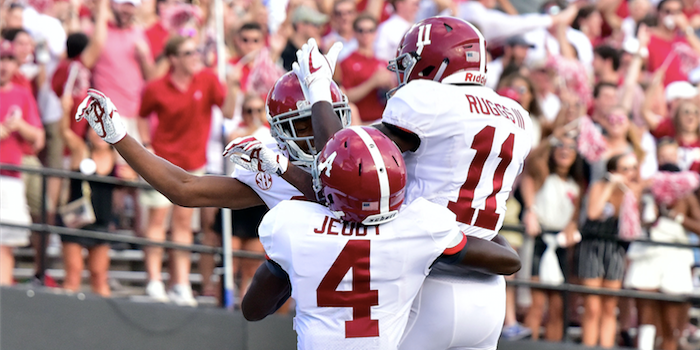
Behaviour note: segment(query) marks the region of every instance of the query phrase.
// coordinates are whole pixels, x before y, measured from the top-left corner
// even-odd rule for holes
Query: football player
[[[268,260],[258,270],[242,303],[242,314],[249,320],[259,320],[270,314],[291,295],[296,302],[295,329],[298,333],[298,349],[397,349],[409,316],[411,305],[431,267],[438,261],[448,264],[495,259],[507,259],[511,252],[506,248],[484,240],[468,240],[457,224],[454,213],[442,206],[420,198],[402,207],[406,193],[406,166],[400,151],[394,143],[378,130],[370,127],[351,127],[340,131],[330,139],[318,156],[318,177],[327,206],[313,202],[293,200],[280,203],[263,218],[259,232]],[[500,249],[476,249],[478,245],[491,245]],[[519,262],[515,261],[506,273],[519,269]]]
[[[448,208],[455,213],[463,232],[471,236],[504,242],[497,234],[503,223],[507,200],[531,147],[531,121],[527,112],[516,101],[500,96],[484,85],[486,80],[486,43],[480,31],[466,21],[452,17],[431,17],[414,24],[404,36],[390,68],[397,73],[399,85],[388,101],[381,124],[375,126],[395,142],[404,154],[407,170],[406,204],[422,198]],[[401,350],[421,349],[495,349],[503,324],[505,312],[505,282],[502,276],[487,276],[463,271],[452,266],[437,264],[432,270],[414,302],[410,321],[401,344]],[[310,41],[298,53],[298,64],[293,67],[308,93],[316,145],[320,147],[341,125],[330,117],[331,112],[327,89],[331,81],[333,57],[328,58],[319,52],[314,41]]]

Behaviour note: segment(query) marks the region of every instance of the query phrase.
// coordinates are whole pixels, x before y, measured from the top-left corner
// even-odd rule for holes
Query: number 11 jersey
[[[414,152],[404,152],[407,174],[406,204],[421,197],[447,207],[455,213],[465,234],[491,240],[502,226],[506,210],[506,203],[516,178],[522,170],[524,161],[531,149],[532,122],[528,113],[516,101],[499,95],[492,90],[483,86],[446,84],[425,80],[415,80],[400,88],[388,101],[382,121],[413,133],[420,137],[420,147]]]

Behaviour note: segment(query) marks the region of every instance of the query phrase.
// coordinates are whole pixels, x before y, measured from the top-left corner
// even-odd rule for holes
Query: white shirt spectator
[[[487,64],[487,75],[486,86],[496,91],[497,86],[502,74],[504,69],[503,62],[501,57],[500,57],[493,61],[492,61]]]
[[[377,36],[375,44],[375,56],[379,59],[389,61],[395,58],[398,47],[404,35],[408,30],[412,24],[396,14],[394,14],[379,26],[377,32]]]
[[[547,59],[547,52],[544,50],[547,49],[551,55],[559,55],[561,52],[560,45],[555,37],[545,29],[539,29],[523,34],[524,38],[529,42],[536,46],[530,49],[527,56],[526,61],[533,62]],[[591,42],[581,31],[571,28],[567,28],[566,36],[568,40],[577,52],[579,61],[583,64],[589,72],[592,72],[592,64],[594,56]]]
[[[508,37],[525,33],[537,29],[544,29],[550,27],[553,23],[551,15],[538,14],[510,15],[500,11],[492,9],[487,9],[484,5],[477,1],[472,0],[464,2],[459,6],[457,17],[461,18],[477,26],[484,36],[487,41],[493,41],[504,40]]]
[[[658,170],[658,164],[657,157],[653,156],[657,154],[656,147],[656,140],[649,131],[645,131],[642,135],[641,142],[641,147],[645,153],[644,159],[640,165],[640,175],[642,179],[647,179],[654,175]]]
[[[66,43],[67,35],[60,21],[53,17],[38,13],[33,7],[28,7],[23,10],[22,16],[23,26],[32,36],[37,43],[45,42],[49,50],[50,54],[54,57],[60,57],[64,52],[66,48]]]
[[[561,102],[559,98],[553,93],[549,93],[548,95],[540,99],[540,107],[542,111],[543,115],[547,121],[552,122],[555,120],[561,108]]]

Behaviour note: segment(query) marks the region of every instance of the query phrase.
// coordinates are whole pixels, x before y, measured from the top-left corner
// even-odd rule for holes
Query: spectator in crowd
[[[43,145],[44,139],[44,133],[35,102],[31,92],[25,88],[12,83],[12,78],[16,72],[19,65],[14,55],[12,44],[8,41],[1,40],[0,45],[0,163],[15,165],[20,165],[23,152],[21,147],[24,142],[34,145]],[[2,222],[23,225],[31,224],[31,218],[26,206],[25,188],[18,172],[3,170],[0,173],[0,218]],[[29,242],[29,231],[21,228],[0,227],[0,285],[8,285],[13,283],[14,256],[13,251],[14,247],[26,246]]]
[[[678,161],[677,165],[683,170],[692,170],[700,173],[700,109],[696,103],[687,100],[680,103],[672,118],[664,118],[652,132],[659,139],[666,137],[676,138],[678,146]]]
[[[151,26],[146,29],[144,33],[148,42],[151,55],[154,62],[159,61],[162,57],[163,50],[168,39],[171,33],[165,22],[164,24],[164,15],[173,7],[183,2],[179,0],[156,0],[155,5],[155,13],[158,19]]]
[[[620,51],[608,45],[599,45],[594,50],[593,71],[596,82],[607,82],[615,84],[619,84],[622,83],[622,78],[619,74],[618,71],[620,67]]]
[[[651,9],[651,4],[649,0],[630,0],[627,5],[629,10],[629,15],[620,21],[620,29],[623,35],[623,40],[629,40],[634,38],[639,23],[646,17],[647,17]]]
[[[562,43],[566,42],[572,46],[574,58],[581,62],[587,70],[590,70],[593,59],[593,48],[589,39],[584,33],[569,26],[571,22],[561,22],[546,28],[542,28],[530,31],[524,34],[525,39],[536,47],[529,50],[527,60],[532,61],[545,60],[550,56],[561,56],[568,57],[565,53],[566,48],[562,48]],[[555,15],[562,13],[571,9],[578,14],[578,7],[574,4],[569,5],[566,10],[562,11],[563,5],[561,1],[551,0],[544,3],[541,8],[542,13],[546,14]]]
[[[679,0],[661,0],[657,7],[657,13],[658,19],[656,28],[652,28],[648,49],[649,55],[647,61],[647,67],[649,71],[654,72],[663,65],[666,60],[670,60],[666,69],[663,85],[667,87],[671,82],[687,80],[689,72],[698,66],[700,55],[700,40],[696,35],[694,30],[683,13],[683,2]]]
[[[241,250],[263,254],[264,250],[258,236],[258,226],[269,209],[264,205],[233,211],[233,225],[232,250]],[[265,126],[266,121],[265,112],[265,102],[258,95],[250,93],[244,97],[242,105],[242,122],[237,129],[228,136],[229,142],[239,137],[252,136],[266,144],[275,142],[270,133],[270,129]],[[245,294],[262,260],[256,259],[239,258],[234,262],[234,266],[240,266],[239,296]],[[221,223],[221,218],[219,217],[216,223]]]
[[[206,161],[206,148],[211,119],[211,110],[213,106],[220,106],[224,115],[231,118],[235,104],[236,88],[239,81],[229,81],[226,88],[222,87],[217,78],[211,72],[202,69],[202,63],[194,42],[191,38],[177,36],[170,39],[165,48],[165,54],[169,61],[172,69],[167,75],[148,84],[144,91],[140,109],[139,129],[145,146],[153,150],[155,154],[194,174],[203,174]],[[173,270],[171,275],[172,291],[167,295],[161,279],[163,249],[159,247],[147,247],[145,251],[145,260],[149,281],[147,288],[147,294],[157,300],[165,301],[169,299],[181,305],[196,305],[189,280],[190,264],[190,251],[173,251],[171,255]],[[163,195],[154,190],[149,190],[142,193],[141,204],[149,208],[149,217],[147,226],[146,237],[156,240],[165,240],[166,218],[172,207],[171,240],[183,244],[190,244],[194,241],[191,226],[193,209],[175,206]],[[152,136],[146,118],[154,112],[159,121],[158,126]]]
[[[595,5],[587,5],[580,8],[577,15],[572,24],[571,27],[582,32],[589,40],[592,46],[598,46],[602,40],[601,33],[603,20],[601,15]]]
[[[584,286],[596,288],[621,289],[625,268],[625,253],[627,245],[618,240],[618,222],[623,211],[622,204],[627,191],[631,191],[635,198],[639,198],[641,191],[639,180],[639,165],[636,155],[631,151],[611,156],[607,163],[608,176],[592,183],[588,196],[589,200],[586,210],[586,220],[580,231],[582,236],[578,257],[578,276]],[[588,294],[584,298],[584,313],[582,321],[582,343],[587,346],[600,346],[608,349],[615,345],[617,325],[616,315],[617,297]],[[626,210],[636,210],[636,206]]]
[[[518,101],[530,115],[532,122],[532,133],[533,147],[535,147],[539,144],[543,134],[548,134],[550,131],[552,123],[551,123],[544,119],[537,96],[535,95],[534,86],[531,80],[525,76],[519,73],[513,73],[503,78],[499,85],[502,87],[508,87],[513,89],[517,92],[519,97]]]
[[[323,52],[327,52],[335,42],[343,42],[343,48],[337,60],[341,61],[351,53],[357,49],[358,43],[353,30],[353,24],[357,16],[356,4],[354,0],[336,0],[333,5],[330,23],[332,30],[322,38],[321,47],[323,48]]]
[[[328,16],[307,5],[301,5],[294,10],[291,21],[293,31],[289,37],[286,45],[281,54],[281,58],[283,62],[283,66],[286,71],[291,71],[292,63],[296,61],[296,52],[311,38],[315,38],[317,42],[320,42],[322,31],[322,26],[328,22]]]
[[[494,0],[474,0],[470,1],[461,2],[456,16],[461,18],[473,24],[480,29],[487,42],[503,40],[514,35],[518,35],[538,29],[544,29],[553,27],[562,24],[568,25],[572,23],[579,9],[575,6],[571,6],[565,10],[557,13],[549,14],[507,14],[495,9],[498,1]]]
[[[540,281],[539,277],[543,254],[553,242],[557,242],[556,254],[564,276],[568,275],[566,248],[577,243],[578,224],[580,201],[584,183],[583,162],[576,152],[576,140],[565,136],[556,137],[552,136],[531,153],[520,187],[524,204],[524,220],[526,234],[535,237],[535,243],[532,267],[532,281]],[[548,308],[545,330],[545,339],[551,341],[561,341],[563,334],[563,302],[560,292],[532,289],[532,303],[525,319],[526,326],[532,330],[532,340],[540,339],[540,330],[546,303]],[[542,238],[547,236],[547,242]]]
[[[488,63],[487,80],[486,85],[492,89],[496,89],[505,69],[512,70],[523,68],[528,49],[535,47],[526,41],[520,34],[507,39],[503,49],[504,51],[502,56]]]
[[[263,29],[260,25],[254,22],[250,22],[242,25],[235,36],[234,43],[237,55],[232,58],[229,63],[233,65],[235,69],[240,76],[239,79],[241,90],[244,94],[247,90],[248,84],[248,78],[254,65],[256,56],[265,45]]]
[[[398,47],[403,36],[414,23],[419,7],[420,0],[391,0],[391,3],[394,8],[394,13],[385,21],[380,24],[377,30],[376,41],[374,46],[375,52],[375,57],[379,59],[387,62],[395,58]]]
[[[530,73],[529,77],[533,84],[534,90],[534,95],[539,104],[540,109],[545,120],[549,123],[553,123],[557,116],[561,108],[561,101],[555,92],[556,92],[553,72],[547,66],[545,60],[537,60],[530,63],[528,66]]]
[[[652,246],[631,242],[628,254],[630,262],[624,284],[626,288],[650,292],[660,292],[677,295],[691,293],[693,289],[691,270],[694,260],[692,250],[685,248],[661,246]],[[654,332],[649,332],[649,328],[656,329],[662,340],[661,349],[668,350],[678,349],[679,341],[686,317],[689,305],[684,303],[649,300],[641,298],[636,300],[639,319],[638,342],[640,347],[649,348],[654,347],[655,342]],[[649,234],[651,241],[689,244],[685,231],[700,232],[700,220],[693,215],[700,212],[700,204],[696,195],[691,193],[675,200],[671,203],[666,203],[650,195],[651,199],[648,203],[652,208],[643,208],[654,212],[654,219],[650,221]],[[660,170],[669,173],[678,173],[681,169],[673,164],[673,159],[661,163],[662,154],[660,152]],[[659,144],[659,151],[678,149],[671,138]]]
[[[374,42],[376,36],[377,24],[375,19],[367,14],[360,14],[352,25],[358,45],[357,50],[353,52],[344,60],[340,64],[338,71],[341,78],[341,84],[350,102],[356,104],[359,114],[359,119],[353,115],[353,123],[358,124],[370,124],[380,120],[386,103],[386,93],[397,84],[395,74],[387,70],[387,62],[375,57]]]
[[[143,29],[135,24],[135,14],[141,0],[111,0],[112,20],[107,28],[107,32],[104,41],[107,45],[102,44],[100,54],[96,57],[89,55],[81,57],[83,65],[92,71],[93,87],[108,95],[118,109],[130,134],[140,140],[137,125],[137,116],[142,92],[145,85],[145,80],[149,80],[154,76],[155,72],[153,61]],[[125,163],[118,157],[117,176],[133,179],[136,177]],[[94,41],[102,38],[93,38]]]
[[[631,152],[635,153],[637,161],[645,159],[645,153],[641,145],[641,140],[640,133],[637,127],[632,124],[628,116],[621,107],[615,105],[600,123],[602,127],[607,148],[598,161],[588,161],[591,168],[591,182],[595,182],[606,176],[606,172],[610,171],[607,163],[614,155]]]
[[[70,158],[69,168],[74,171],[79,171],[83,160],[88,159],[87,164],[95,164],[95,174],[114,176],[114,168],[116,155],[110,145],[102,140],[85,123],[77,123],[74,118],[79,104],[86,97],[89,86],[90,72],[81,62],[92,59],[99,55],[107,32],[107,18],[109,14],[109,0],[99,0],[96,6],[94,32],[91,40],[84,33],[74,33],[69,35],[66,44],[67,58],[60,62],[52,79],[52,86],[56,94],[61,97],[63,116],[60,131],[68,150]],[[91,291],[99,295],[108,297],[111,293],[108,281],[108,273],[110,262],[108,241],[63,235],[61,239],[63,244],[63,256],[65,275],[63,286],[66,290],[79,291],[82,280],[82,273],[84,269],[83,248],[87,249],[88,253],[87,265],[90,272]],[[70,179],[68,202],[72,201],[84,196],[89,196],[95,216],[95,222],[84,227],[84,229],[107,232],[113,220],[112,201],[114,186],[102,183],[88,182],[84,185],[82,181]]]

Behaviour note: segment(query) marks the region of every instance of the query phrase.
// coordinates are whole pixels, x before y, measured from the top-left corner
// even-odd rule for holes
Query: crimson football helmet
[[[484,85],[486,81],[486,41],[478,29],[470,23],[455,17],[437,16],[425,19],[413,25],[404,36],[398,47],[396,58],[389,63],[389,70],[396,72],[399,83],[398,87],[389,92],[390,96],[397,89],[414,79],[424,79],[447,83],[462,83]]]
[[[354,126],[339,131],[330,139],[320,153],[313,173],[316,181],[321,181],[322,193],[327,205],[338,218],[347,221],[361,223],[367,225],[378,225],[394,219],[405,197],[406,169],[401,152],[395,144],[381,132],[374,128]]]
[[[271,128],[271,133],[281,147],[286,149],[287,154],[295,164],[311,168],[314,163],[316,152],[313,143],[313,135],[310,122],[311,112],[311,106],[305,96],[297,76],[292,72],[288,72],[278,79],[268,95],[266,103],[267,118]],[[333,102],[332,106],[341,120],[344,128],[350,124],[350,110],[346,97],[335,83],[331,81],[331,95]],[[308,117],[307,124],[300,128],[299,123]]]

